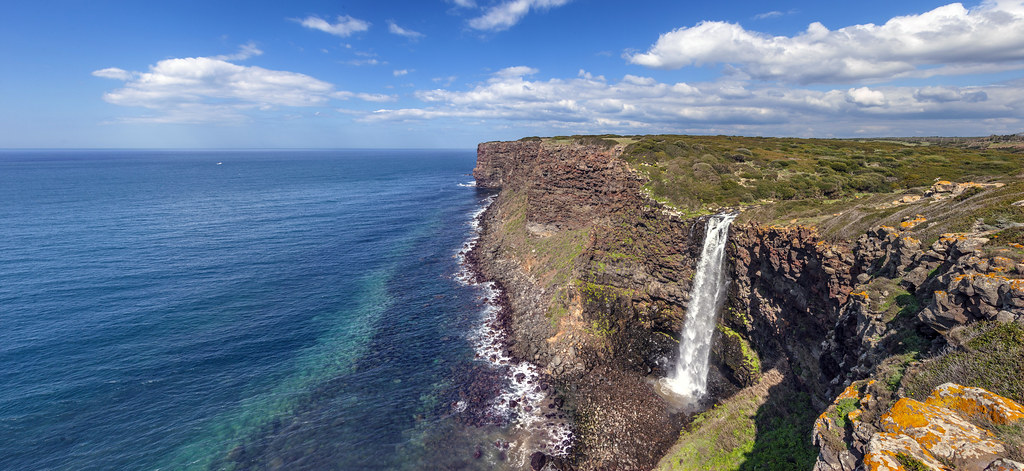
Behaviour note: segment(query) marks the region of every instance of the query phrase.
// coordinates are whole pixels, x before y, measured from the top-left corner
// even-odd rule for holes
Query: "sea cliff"
[[[745,143],[723,150],[723,143],[673,143],[676,149],[693,148],[696,162],[680,151],[664,166],[656,150],[638,155],[643,138],[585,137],[481,143],[474,175],[479,188],[499,191],[483,217],[481,238],[472,255],[483,276],[500,283],[508,297],[510,353],[539,365],[556,387],[561,408],[572,418],[574,441],[570,455],[534,462],[558,469],[755,469],[853,469],[879,456],[888,408],[913,395],[920,401],[943,382],[956,381],[1021,402],[1020,380],[1000,379],[1001,370],[949,376],[940,365],[956,354],[960,365],[982,358],[986,347],[968,345],[973,338],[999,337],[1005,355],[1024,353],[1024,339],[1016,340],[1024,320],[1024,248],[992,240],[1016,236],[1020,177],[961,185],[943,180],[926,187],[851,195],[849,204],[807,211],[779,198],[736,204],[726,196],[745,194],[726,183],[732,178],[759,191],[761,182],[746,178],[762,161],[767,169],[782,157]],[[700,215],[727,207],[744,210],[731,230],[727,264],[730,291],[713,339],[709,395],[696,418],[657,393],[656,380],[665,376],[674,362],[706,219]],[[720,183],[722,199],[684,208],[659,195],[673,166]],[[854,428],[837,410],[845,395],[871,394],[872,404]],[[976,460],[1018,459],[1010,445]],[[935,459],[926,445],[923,452],[899,452],[912,460]],[[982,221],[965,228],[958,226],[965,213]],[[985,222],[994,209],[1010,217]],[[713,160],[718,154],[729,156],[729,166]],[[944,228],[967,229],[940,234]]]

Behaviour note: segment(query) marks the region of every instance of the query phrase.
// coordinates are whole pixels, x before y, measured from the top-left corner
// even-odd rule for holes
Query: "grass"
[[[713,408],[697,416],[681,434],[679,442],[661,462],[658,469],[667,470],[733,470],[746,471],[769,470],[806,470],[812,468],[819,451],[811,444],[810,435],[816,416],[809,394],[795,391],[787,382],[778,383],[778,376],[768,373],[774,379],[744,390]]]
[[[703,413],[699,414],[681,435],[678,447],[662,460],[661,470],[739,470],[748,455],[753,453],[757,429],[755,419],[759,403],[757,397],[744,397],[738,400],[726,401]]]
[[[810,435],[816,416],[808,394],[777,386],[772,392],[765,404],[760,407],[755,418],[757,433],[753,448],[739,468],[742,471],[779,470],[806,470],[812,468],[818,455],[818,450],[811,444]]]
[[[1015,461],[1024,462],[1024,420],[1019,420],[1011,424],[1001,425],[996,425],[987,428],[993,432],[997,439],[1005,444],[1007,449],[1007,457]]]
[[[963,338],[961,347],[925,362],[917,369],[908,372],[903,381],[908,396],[920,400],[926,398],[934,387],[947,382],[952,382],[966,386],[983,388],[1019,402],[1024,402],[1024,376],[1020,375],[1024,368],[1024,327],[1014,323],[1002,324],[991,322],[981,322],[963,328],[957,335]]]

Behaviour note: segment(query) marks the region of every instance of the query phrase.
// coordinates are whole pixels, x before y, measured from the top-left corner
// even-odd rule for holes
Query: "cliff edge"
[[[838,206],[802,199],[800,193],[757,193],[772,169],[804,165],[804,161],[775,152],[789,143],[773,140],[725,142],[718,136],[706,142],[661,139],[673,146],[666,153],[641,137],[587,137],[481,143],[474,175],[479,188],[500,191],[483,217],[483,234],[472,255],[484,276],[501,284],[510,301],[510,353],[539,365],[556,386],[563,410],[572,418],[574,439],[570,455],[541,461],[543,466],[565,469],[765,469],[852,469],[862,465],[887,407],[951,381],[1022,401],[1024,387],[999,367],[958,374],[946,364],[955,361],[964,369],[993,354],[970,339],[1005,336],[1000,353],[1024,368],[1024,337],[1017,342],[1012,330],[1024,324],[1024,247],[1019,240],[1024,214],[1014,206],[1023,191],[1019,176],[970,184],[942,180],[920,188],[916,177],[906,177],[907,189],[877,188],[875,193],[859,193],[857,178],[837,179],[836,197],[851,192]],[[708,399],[699,415],[680,409],[654,385],[674,363],[703,232],[704,214],[726,207],[745,210],[731,229],[728,253],[729,296],[714,334]],[[872,381],[874,408],[862,417],[873,429],[825,436],[814,424],[850,386]],[[665,186],[699,178],[718,183],[710,201]],[[1012,445],[989,461],[1014,459]],[[808,168],[826,174],[835,170],[820,165]],[[772,197],[749,201],[748,193]],[[872,175],[884,173],[864,161]],[[790,171],[785,178],[802,182]],[[1014,442],[1012,432],[1001,440]]]

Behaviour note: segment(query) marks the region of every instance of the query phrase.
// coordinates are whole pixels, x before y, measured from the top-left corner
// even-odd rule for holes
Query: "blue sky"
[[[170,2],[74,1],[11,2],[0,19],[0,148],[45,147],[473,147],[478,142],[536,135],[681,133],[819,137],[1006,134],[1024,131],[1024,0],[957,3],[926,1],[724,1],[498,0]]]

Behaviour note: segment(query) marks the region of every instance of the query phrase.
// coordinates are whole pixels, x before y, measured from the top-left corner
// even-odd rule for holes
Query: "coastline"
[[[555,469],[569,469],[568,459],[573,443],[572,425],[562,399],[554,386],[553,378],[542,370],[541,366],[517,354],[514,348],[513,308],[506,288],[498,278],[488,276],[480,241],[491,229],[488,221],[497,207],[493,204],[498,197],[498,192],[486,188],[477,191],[491,193],[482,209],[474,216],[472,224],[474,233],[457,255],[463,268],[456,278],[461,282],[481,290],[482,318],[479,327],[470,336],[476,352],[475,359],[486,364],[500,375],[500,385],[498,394],[493,394],[493,387],[473,388],[477,391],[458,407],[472,419],[467,424],[475,426],[496,425],[508,427],[510,440],[504,443],[496,442],[492,445],[503,450],[514,469],[542,469],[547,465]]]

